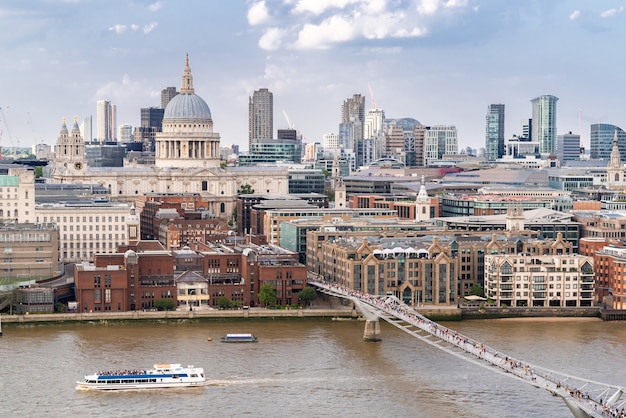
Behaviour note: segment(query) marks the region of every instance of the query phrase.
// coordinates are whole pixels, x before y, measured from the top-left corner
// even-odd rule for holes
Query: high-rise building
[[[580,135],[570,132],[566,134],[557,135],[556,145],[555,149],[557,157],[560,162],[575,160],[580,160]]]
[[[273,138],[273,93],[266,88],[262,88],[253,92],[253,96],[249,98],[249,150],[250,146],[254,140],[264,140]]]
[[[618,146],[622,162],[626,162],[626,132],[616,125],[602,123],[592,124],[590,128],[590,159],[596,159],[609,160],[613,146],[613,141],[615,133],[617,133],[618,142]]]
[[[424,135],[424,165],[430,165],[434,162],[442,159],[443,155],[458,154],[458,141],[457,130],[455,126],[434,126],[425,128]]]
[[[340,136],[335,133],[329,133],[323,135],[323,142],[322,142],[324,150],[331,150],[339,149],[339,137]]]
[[[531,136],[532,140],[538,142],[540,146],[540,154],[547,155],[555,152],[556,132],[556,105],[558,98],[551,95],[542,95],[531,100],[532,106],[532,132]]]
[[[133,142],[133,134],[132,130],[133,130],[132,126],[129,124],[123,124],[119,126],[119,134],[118,138],[120,143],[125,144],[132,142]]]
[[[81,134],[83,138],[86,142],[92,142],[93,140],[92,123],[92,116],[90,115],[85,118],[82,122],[80,128]]]
[[[112,104],[109,100],[99,100],[97,103],[97,139],[99,143],[104,143],[116,141],[116,106]]]
[[[364,165],[365,148],[363,143],[364,133],[365,109],[365,97],[360,94],[354,94],[352,97],[347,99],[343,102],[341,110],[342,114],[339,130],[340,140],[340,146],[344,149],[349,149],[354,150],[356,157],[356,167]]]
[[[486,116],[486,156],[488,161],[494,161],[503,156],[505,149],[504,143],[505,139],[504,133],[505,121],[505,104],[492,104],[488,106],[488,112]]]
[[[179,94],[176,89],[176,87],[167,87],[161,91],[161,109],[165,109],[172,98]]]

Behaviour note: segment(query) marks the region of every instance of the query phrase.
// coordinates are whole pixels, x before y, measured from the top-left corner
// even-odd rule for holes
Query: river
[[[563,401],[545,391],[447,354],[385,323],[381,324],[383,341],[376,343],[362,342],[363,322],[310,319],[214,320],[195,323],[174,323],[42,325],[22,327],[5,325],[0,342],[0,410],[3,417],[92,416],[177,416],[198,417],[202,416],[413,417],[572,417]],[[453,322],[445,325],[519,359],[581,377],[626,386],[626,324],[589,319],[508,319]],[[204,368],[209,382],[202,388],[117,392],[76,391],[75,382],[85,373],[103,369],[147,367],[162,362],[193,364]],[[223,344],[218,341],[222,335],[233,332],[252,332],[260,338],[257,344]]]

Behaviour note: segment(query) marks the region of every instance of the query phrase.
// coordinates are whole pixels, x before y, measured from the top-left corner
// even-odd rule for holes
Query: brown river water
[[[0,417],[84,417],[88,416],[145,417],[151,416],[192,417],[234,416],[321,417],[571,417],[570,413],[562,400],[545,391],[447,354],[385,323],[381,324],[383,341],[375,343],[362,341],[364,322],[293,318],[289,319],[215,320],[193,323],[94,324],[18,326],[5,324],[0,342]],[[565,373],[603,382],[626,386],[626,323],[586,319],[509,319],[450,322],[444,325],[516,358]],[[199,388],[116,392],[77,391],[75,382],[85,374],[104,369],[137,369],[164,362],[191,364],[204,368],[208,379],[205,387]],[[225,333],[250,332],[258,336],[260,342],[247,344],[223,344],[218,341]]]

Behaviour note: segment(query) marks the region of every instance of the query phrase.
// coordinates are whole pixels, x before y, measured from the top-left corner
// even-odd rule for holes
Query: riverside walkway
[[[309,278],[308,283],[319,290],[330,295],[351,300],[363,313],[370,323],[376,314],[385,321],[435,347],[472,363],[517,379],[536,387],[545,389],[554,395],[562,398],[575,417],[607,417],[626,418],[626,400],[624,396],[624,388],[617,386],[589,380],[565,374],[519,360],[426,318],[393,296],[375,296],[344,288],[334,284],[320,281]]]

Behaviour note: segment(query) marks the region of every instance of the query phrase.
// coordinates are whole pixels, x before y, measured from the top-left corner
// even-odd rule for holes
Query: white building
[[[7,165],[5,170],[0,170],[0,172],[6,172],[6,174],[0,174],[0,221],[5,220],[9,220],[20,223],[33,223],[35,218],[35,197],[34,172],[26,167]]]
[[[127,245],[127,219],[132,213],[133,207],[126,203],[105,202],[81,202],[74,204],[69,203],[61,204],[38,204],[35,208],[35,223],[54,223],[58,225],[60,248],[60,258],[62,262],[81,262],[87,260],[92,260],[95,253],[116,253],[119,245]]]
[[[457,130],[455,126],[432,126],[426,128],[424,132],[424,165],[428,165],[433,162],[441,160],[444,155],[451,155],[458,154],[458,141]]]
[[[485,296],[495,301],[498,306],[559,307],[572,307],[591,306],[594,298],[594,285],[595,275],[593,265],[593,258],[574,254],[536,255],[536,254],[500,255],[489,255],[485,254]]]
[[[324,134],[323,139],[323,143],[322,143],[324,150],[330,150],[339,149],[339,135],[335,133],[327,133],[329,134]]]

